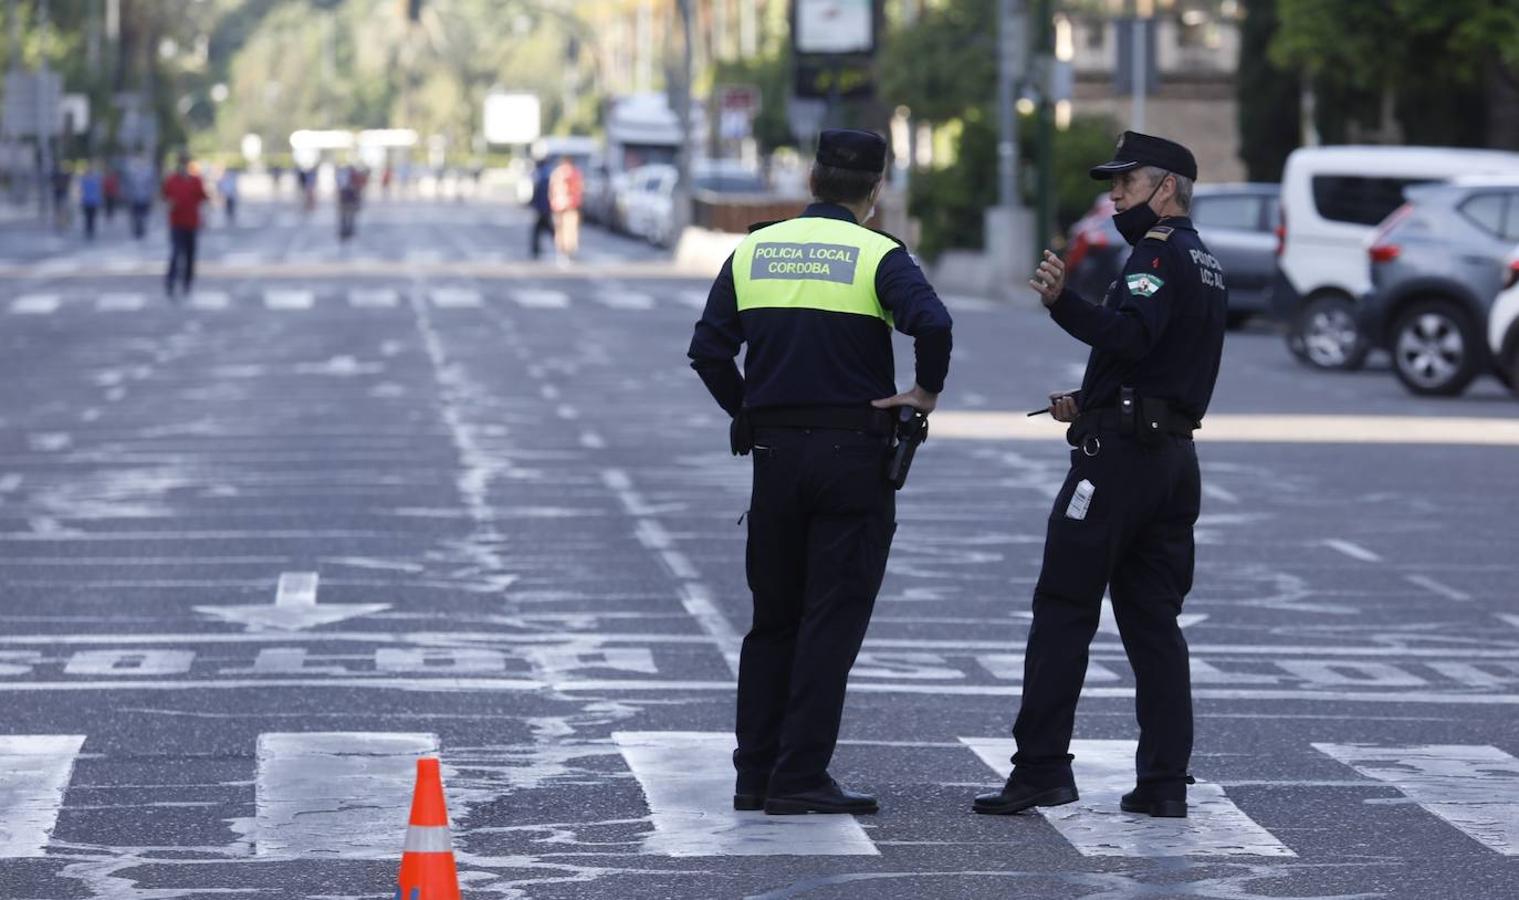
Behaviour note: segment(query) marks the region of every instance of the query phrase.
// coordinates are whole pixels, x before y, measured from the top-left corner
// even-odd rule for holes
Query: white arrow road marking
[[[418,757],[438,754],[438,736],[426,733],[264,733],[258,738],[255,839],[256,856],[338,859],[396,859],[406,826],[406,811],[410,806]]]
[[[28,294],[16,298],[11,304],[10,309],[13,314],[50,314],[57,310],[61,302],[57,295],[47,294]]]
[[[319,577],[315,572],[287,572],[280,575],[274,605],[196,606],[195,611],[254,629],[295,631],[337,622],[386,610],[391,604],[379,603],[318,605],[316,599]]]
[[[307,310],[312,308],[315,301],[314,294],[311,290],[297,289],[272,289],[264,291],[264,301],[267,308],[273,310]]]
[[[644,792],[650,810],[654,831],[643,843],[643,853],[683,857],[708,856],[829,855],[879,855],[878,851],[853,815],[767,816],[762,812],[737,812],[732,809],[734,736],[729,733],[662,732],[616,732],[611,735]]]
[[[1249,856],[1292,857],[1296,854],[1237,808],[1220,786],[1200,781],[1188,789],[1188,819],[1162,819],[1119,811],[1119,797],[1135,785],[1134,758],[1137,742],[1113,740],[1075,740],[1071,745],[1075,778],[1081,799],[1077,803],[1037,810],[1084,856],[1151,857],[1184,856]],[[1001,777],[1005,777],[1016,745],[1010,738],[963,738],[959,739]]]
[[[0,858],[42,857],[58,818],[66,788],[85,737],[77,735],[0,735]]]
[[[1314,748],[1364,775],[1389,784],[1429,812],[1496,852],[1510,856],[1519,855],[1519,760],[1496,747],[1480,745],[1435,745],[1385,746],[1315,743]]]

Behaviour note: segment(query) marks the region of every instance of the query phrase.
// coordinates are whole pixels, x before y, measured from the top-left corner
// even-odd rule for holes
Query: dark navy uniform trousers
[[[743,641],[739,674],[735,762],[740,790],[766,790],[773,796],[806,791],[825,785],[839,730],[848,675],[862,644],[884,572],[895,525],[895,495],[884,475],[888,438],[859,431],[824,429],[758,428],[754,437],[752,498],[748,515],[747,576],[753,597],[753,626]]]
[[[1036,786],[1071,782],[1069,747],[1076,708],[1105,589],[1109,592],[1121,638],[1136,678],[1136,710],[1140,731],[1136,767],[1140,783],[1161,789],[1186,783],[1193,736],[1188,649],[1176,619],[1192,583],[1194,560],[1193,528],[1200,509],[1200,475],[1193,441],[1168,435],[1143,446],[1132,437],[1098,431],[1099,449],[1094,456],[1079,448],[1072,451],[1072,466],[1050,515],[1041,574],[1035,589],[1032,624],[1027,646],[1021,709],[1013,727],[1018,749],[1013,759],[1018,777]],[[1071,507],[1072,498],[1083,480],[1094,487],[1085,513]]]

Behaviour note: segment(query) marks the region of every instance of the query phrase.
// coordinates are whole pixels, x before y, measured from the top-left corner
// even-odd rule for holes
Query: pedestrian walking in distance
[[[550,201],[550,167],[546,161],[539,161],[534,168],[532,194],[530,204],[534,212],[535,217],[530,236],[530,250],[532,258],[537,259],[541,257],[541,236],[547,234],[556,247],[553,211]]]
[[[80,202],[84,233],[86,240],[93,240],[96,235],[97,221],[106,202],[104,177],[99,167],[90,163],[81,177],[79,183]]]
[[[752,457],[753,478],[748,520],[747,570],[754,615],[740,653],[737,697],[734,808],[775,814],[876,812],[876,798],[844,788],[829,773],[843,712],[847,678],[866,634],[895,529],[895,490],[885,473],[901,406],[931,413],[945,382],[951,351],[951,317],[899,240],[866,228],[883,183],[887,143],[873,131],[824,130],[809,181],[814,200],[798,218],[757,227],[739,245],[715,279],[688,352],[693,366],[722,409],[732,416],[732,451]],[[897,393],[891,341],[893,327],[915,338],[916,384]],[[748,344],[743,373],[734,358]]]
[[[171,241],[171,255],[165,279],[166,294],[174,298],[177,282],[181,287],[181,293],[188,294],[192,290],[198,233],[201,223],[201,205],[210,199],[201,178],[191,170],[189,154],[182,151],[178,154],[176,170],[163,181],[162,194],[167,204]]]
[[[549,185],[549,202],[554,215],[554,237],[560,261],[565,262],[573,259],[578,255],[579,243],[580,212],[583,198],[583,179],[581,173],[568,156],[563,156],[552,172]]]
[[[1001,791],[975,797],[974,811],[1001,815],[1078,800],[1069,751],[1078,700],[1105,590],[1109,593],[1120,635],[1134,673],[1139,731],[1136,788],[1121,799],[1121,811],[1167,817],[1185,817],[1193,728],[1188,649],[1177,619],[1194,577],[1194,527],[1200,506],[1200,474],[1192,434],[1203,422],[1219,371],[1228,303],[1223,273],[1188,217],[1197,167],[1189,149],[1163,138],[1125,131],[1112,160],[1089,170],[1093,179],[1110,179],[1117,228],[1134,249],[1100,305],[1088,303],[1066,287],[1062,260],[1047,251],[1030,282],[1057,325],[1092,348],[1080,391],[1051,394],[1050,414],[1067,423],[1072,465],[1049,516],[1042,568],[1034,591],[1032,624],[1028,635],[1021,706],[1012,730],[1017,744],[1012,773]]]
[[[152,165],[144,157],[135,157],[130,161],[126,173],[125,187],[131,220],[133,237],[140,240],[146,233],[148,217],[155,193],[156,178]]]
[[[236,216],[239,199],[239,174],[235,168],[226,167],[217,182],[217,192],[221,197],[223,202],[228,226],[236,226]]]

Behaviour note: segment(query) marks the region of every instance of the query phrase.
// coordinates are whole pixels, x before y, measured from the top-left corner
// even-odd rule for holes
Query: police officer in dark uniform
[[[1111,179],[1117,226],[1134,250],[1100,306],[1091,304],[1064,287],[1064,265],[1048,251],[1030,282],[1058,325],[1092,348],[1080,392],[1053,394],[1049,411],[1057,420],[1071,423],[1072,466],[1050,515],[1041,574],[1035,588],[1021,705],[1013,730],[1017,745],[1013,770],[1003,790],[975,797],[974,811],[1001,815],[1078,800],[1069,750],[1076,708],[1105,589],[1109,592],[1119,632],[1136,678],[1136,711],[1141,734],[1136,759],[1137,787],[1121,800],[1122,811],[1183,818],[1193,735],[1188,650],[1176,619],[1193,582],[1193,527],[1199,513],[1200,475],[1191,433],[1202,425],[1219,370],[1228,304],[1223,274],[1188,217],[1197,164],[1190,150],[1167,139],[1126,131],[1112,160],[1090,170],[1093,179]]]
[[[886,143],[873,131],[829,130],[821,134],[809,184],[816,200],[797,218],[757,227],[741,243],[714,282],[688,352],[694,368],[721,407],[733,417],[733,452],[753,455],[753,484],[748,519],[747,575],[753,601],[753,624],[742,645],[738,681],[735,809],[779,814],[876,812],[876,798],[842,788],[827,772],[840,726],[847,679],[866,632],[895,528],[895,492],[886,479],[886,462],[901,406],[931,412],[946,377],[951,348],[951,317],[899,240],[862,226],[873,214],[886,164]],[[895,391],[891,328],[915,337],[916,383],[906,392]],[[742,375],[734,360],[745,342],[748,346]]]

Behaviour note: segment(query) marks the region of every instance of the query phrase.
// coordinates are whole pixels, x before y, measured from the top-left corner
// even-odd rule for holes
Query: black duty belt
[[[892,435],[895,430],[895,418],[892,410],[883,410],[872,407],[807,406],[803,407],[765,407],[745,410],[745,415],[751,428],[818,429],[860,431],[884,437]]]
[[[1142,430],[1146,436],[1161,433],[1190,439],[1198,425],[1192,419],[1165,406],[1157,408],[1149,404],[1145,404],[1144,414],[1136,416],[1126,423],[1119,408],[1105,408],[1081,412],[1071,427],[1071,433],[1081,435],[1103,432],[1112,432],[1137,436]]]

